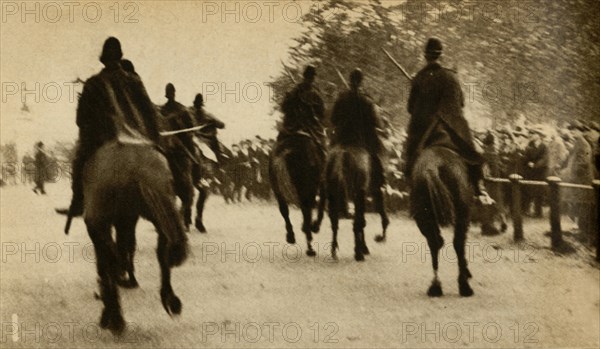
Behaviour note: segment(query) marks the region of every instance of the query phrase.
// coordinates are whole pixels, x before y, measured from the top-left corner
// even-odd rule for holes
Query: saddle
[[[302,138],[310,140],[314,143],[319,151],[319,153],[324,160],[327,156],[326,146],[324,143],[325,137],[319,137],[312,132],[305,130],[299,129],[294,131],[286,130],[281,130],[279,134],[275,148],[282,148],[286,143],[290,142],[294,139]]]

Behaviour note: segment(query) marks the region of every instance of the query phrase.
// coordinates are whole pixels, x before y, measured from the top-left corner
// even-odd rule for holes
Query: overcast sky
[[[272,136],[275,115],[269,115],[272,109],[268,88],[263,85],[279,72],[282,59],[286,60],[288,47],[303,28],[294,20],[299,18],[299,11],[304,13],[319,5],[312,2],[300,2],[301,8],[290,2],[227,2],[229,12],[224,12],[224,2],[165,1],[121,2],[118,13],[112,2],[78,2],[76,7],[48,5],[41,3],[26,3],[27,9],[22,8],[21,2],[2,2],[0,72],[2,84],[1,129],[1,144],[16,140],[23,155],[23,147],[28,147],[38,140],[51,144],[58,140],[74,140],[77,135],[75,120],[76,98],[71,98],[73,86],[68,83],[78,77],[85,80],[103,68],[98,59],[104,39],[112,35],[120,39],[125,57],[133,61],[153,101],[158,104],[165,103],[164,86],[171,81],[176,87],[178,100],[185,105],[191,105],[195,93],[204,91],[207,109],[226,122],[227,128],[221,134],[226,143],[257,134]],[[39,91],[26,95],[30,113],[22,112],[22,82],[30,91],[39,83]],[[30,10],[23,19],[24,10]],[[231,91],[225,95],[224,89]]]

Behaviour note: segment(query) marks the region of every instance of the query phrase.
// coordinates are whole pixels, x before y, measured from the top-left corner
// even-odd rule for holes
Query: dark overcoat
[[[162,120],[161,125],[164,130],[175,131],[194,127],[194,122],[187,108],[178,102],[171,100],[164,105],[159,109],[162,115]],[[191,154],[195,154],[195,146],[193,140],[193,132],[186,132],[169,137],[165,137],[166,143],[163,144],[167,148],[167,152],[175,156],[180,156],[187,157]]]
[[[287,93],[280,108],[284,114],[283,121],[283,132],[292,132],[303,131],[308,132],[314,135],[321,135],[324,131],[322,124],[324,120],[324,103],[318,92],[308,82],[302,82],[295,87],[291,92]]]
[[[410,173],[415,161],[424,148],[431,144],[432,135],[443,133],[443,137],[437,137],[437,145],[444,145],[456,151],[468,164],[475,165],[484,163],[482,155],[478,153],[474,145],[469,125],[463,114],[464,98],[460,84],[453,71],[442,67],[437,63],[430,63],[417,74],[412,83],[408,104],[408,110],[411,116],[408,128],[408,135],[403,155],[406,161],[405,173]]]
[[[383,151],[383,146],[377,134],[377,129],[382,127],[381,123],[376,114],[374,103],[365,95],[357,91],[346,91],[340,95],[335,104],[332,112],[331,121],[333,127],[334,133],[332,137],[332,145],[339,144],[346,146],[355,146],[365,148],[372,154],[379,154]]]
[[[125,72],[119,65],[112,67],[106,67],[98,74],[88,79],[85,83],[78,104],[76,121],[80,132],[80,146],[90,152],[96,149],[106,142],[121,137],[128,137],[140,140],[149,140],[158,144],[159,138],[159,129],[154,105],[151,101],[142,82],[137,75]]]

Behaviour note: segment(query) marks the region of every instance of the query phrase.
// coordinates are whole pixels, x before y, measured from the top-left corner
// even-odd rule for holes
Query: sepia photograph
[[[186,0],[0,1],[0,348],[317,348],[600,348],[600,0]]]

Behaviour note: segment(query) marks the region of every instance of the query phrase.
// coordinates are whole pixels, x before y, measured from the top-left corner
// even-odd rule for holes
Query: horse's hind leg
[[[123,273],[120,273],[117,280],[120,286],[127,288],[136,288],[139,286],[134,273],[134,265],[136,242],[135,228],[137,223],[138,217],[128,217],[122,219],[115,225],[116,229],[117,247],[119,258],[123,271],[127,271],[128,276],[127,280],[123,278]]]
[[[365,216],[365,199],[366,195],[364,191],[358,191],[355,197],[355,213],[354,218],[353,229],[355,237],[355,261],[364,261],[364,255],[368,255],[369,251],[366,245],[364,237],[364,229],[366,225]]]
[[[385,200],[382,192],[381,187],[378,187],[373,189],[372,193],[376,211],[378,212],[381,218],[382,230],[382,235],[378,235],[375,237],[375,241],[380,242],[386,242],[386,233],[390,222],[385,208]]]
[[[116,334],[121,334],[125,327],[125,322],[122,315],[116,279],[117,274],[120,270],[119,260],[115,245],[111,235],[111,228],[109,225],[97,226],[86,222],[88,233],[94,245],[97,262],[97,271],[99,276],[100,292],[100,298],[102,299],[104,306],[101,317],[100,326]]]
[[[194,188],[191,177],[191,173],[188,173],[184,170],[177,174],[181,177],[175,179],[175,187],[177,196],[180,198],[181,202],[181,212],[180,212],[186,233],[189,231],[189,227],[192,222],[191,216],[193,203],[194,192]]]
[[[304,202],[302,205],[301,209],[303,217],[303,222],[302,229],[306,236],[307,242],[307,249],[306,254],[309,256],[315,256],[316,254],[312,246],[312,232],[311,228],[312,214],[312,204]]]
[[[432,260],[432,264],[434,272],[434,278],[430,287],[427,293],[429,297],[439,297],[443,295],[442,287],[438,277],[439,257],[439,250],[443,247],[444,241],[441,235],[440,229],[434,219],[423,214],[414,217],[420,230],[427,240],[431,252]]]
[[[339,224],[339,216],[340,212],[339,208],[339,204],[334,196],[330,192],[328,202],[328,211],[331,224],[332,232],[332,237],[331,254],[333,259],[337,261],[337,255],[338,243],[337,239]]]
[[[203,223],[203,212],[205,203],[208,196],[208,192],[207,189],[201,186],[198,186],[199,195],[196,206],[196,211],[195,226],[200,233],[207,233],[206,229]]]
[[[285,221],[286,227],[286,241],[290,244],[295,244],[295,237],[292,224],[289,218],[289,208],[285,200],[282,196],[277,193],[275,193],[277,199],[280,212]]]
[[[468,297],[473,295],[474,293],[471,287],[470,287],[468,279],[471,278],[471,274],[467,266],[467,261],[465,255],[465,249],[466,235],[468,228],[468,219],[456,223],[453,243],[457,256],[459,268],[459,275],[458,279],[459,287],[459,292],[461,296]]]
[[[316,220],[312,223],[312,227],[311,228],[312,232],[317,233],[319,232],[320,228],[324,215],[324,211],[326,203],[326,190],[324,185],[323,184],[320,188],[319,195],[319,200]]]
[[[181,198],[182,202],[181,213],[183,220],[185,231],[189,233],[189,227],[192,222],[191,216],[192,212],[193,200],[193,187],[190,183],[189,187],[187,184],[183,191]]]
[[[163,306],[169,315],[180,315],[182,308],[182,304],[179,298],[175,294],[172,288],[170,277],[169,248],[169,241],[161,234],[159,234],[157,251],[157,255],[161,271],[161,288],[160,293]]]

